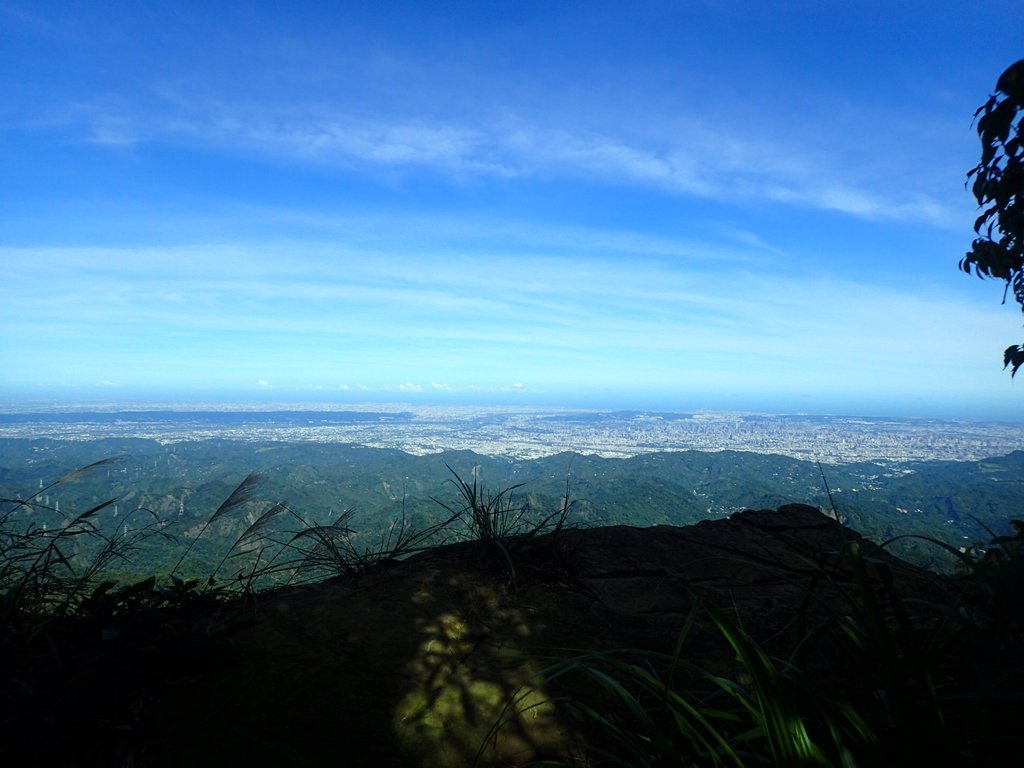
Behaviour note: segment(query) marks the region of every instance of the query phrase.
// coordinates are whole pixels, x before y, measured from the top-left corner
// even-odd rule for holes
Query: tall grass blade
[[[260,479],[258,473],[254,472],[248,475],[232,492],[229,496],[217,509],[207,522],[207,526],[211,524],[221,517],[229,512],[236,507],[250,500],[255,492],[258,483]]]
[[[275,518],[284,512],[290,510],[284,502],[278,502],[263,513],[238,537],[225,554],[217,566],[210,575],[211,579],[216,576],[225,563],[237,549],[245,544],[271,522]]]
[[[55,485],[70,482],[96,469],[123,461],[123,457],[111,457],[97,461],[64,474],[48,487],[52,487]]]
[[[195,545],[213,523],[236,507],[250,500],[259,481],[259,474],[254,472],[248,475],[233,491],[206,522],[196,537],[191,541],[170,572],[171,577],[175,574]]]

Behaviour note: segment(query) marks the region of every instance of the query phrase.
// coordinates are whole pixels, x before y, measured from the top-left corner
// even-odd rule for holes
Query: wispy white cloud
[[[898,195],[893,192],[889,170],[876,178],[845,155],[838,140],[828,149],[806,147],[802,134],[789,139],[752,132],[739,133],[719,124],[677,117],[656,132],[644,134],[561,124],[565,118],[546,115],[490,120],[405,115],[372,117],[351,115],[291,104],[246,106],[217,103],[181,108],[174,104],[148,111],[79,106],[68,119],[84,122],[87,141],[116,147],[156,141],[184,143],[231,153],[243,152],[275,160],[294,160],[368,174],[423,171],[454,177],[586,179],[603,184],[650,187],[672,194],[743,204],[768,201],[788,206],[834,211],[861,219],[913,221],[940,226],[950,220],[952,211],[947,203],[924,189],[913,189],[913,175],[904,175]]]
[[[444,171],[472,171],[490,174],[505,172],[495,152],[489,151],[487,134],[470,127],[414,119],[400,122],[378,121],[342,117],[323,122],[298,123],[280,122],[250,122],[244,119],[220,120],[213,124],[181,123],[179,127],[184,135],[203,140],[212,139],[218,142],[240,142],[257,151],[337,165],[360,163],[390,167],[427,167]]]
[[[296,242],[261,245],[147,249],[4,249],[0,260],[15,266],[0,292],[7,313],[1,323],[10,369],[63,381],[69,369],[96,380],[100,364],[119,382],[140,381],[172,362],[183,381],[238,380],[258,389],[294,389],[315,381],[345,381],[356,370],[364,381],[356,390],[416,394],[477,388],[522,389],[507,383],[528,381],[550,388],[602,383],[610,387],[786,387],[797,381],[816,389],[948,387],[974,369],[998,374],[998,344],[984,345],[996,328],[1017,322],[1003,306],[976,303],[941,287],[916,284],[882,286],[834,276],[745,269],[653,257],[623,259],[481,254],[473,250],[399,253],[338,244],[338,257],[324,244]],[[282,253],[302,260],[300,272]],[[151,276],[136,266],[152,264]]]
[[[99,115],[90,121],[89,130],[86,141],[94,144],[111,147],[128,147],[141,143],[143,139],[136,130],[136,126],[130,118],[106,114],[108,115]]]

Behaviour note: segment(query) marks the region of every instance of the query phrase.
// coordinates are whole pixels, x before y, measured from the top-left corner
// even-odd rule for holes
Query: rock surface
[[[512,551],[513,574],[504,559],[469,542],[434,549],[364,576],[269,593],[252,608],[255,623],[225,639],[216,665],[198,669],[147,706],[139,758],[142,765],[282,766],[363,765],[425,766],[514,765],[549,754],[565,754],[580,737],[579,724],[553,704],[536,706],[518,714],[506,705],[519,695],[521,708],[553,696],[539,674],[550,660],[576,653],[626,647],[671,652],[682,626],[698,601],[707,600],[729,614],[768,649],[787,647],[819,564],[829,561],[847,538],[861,538],[810,506],[790,505],[775,511],[749,511],[688,527],[615,527],[564,531]],[[878,551],[871,555],[889,563],[906,591],[948,598],[953,589],[947,579],[915,568]],[[699,615],[683,652],[708,664],[730,664],[732,658],[719,634]],[[837,570],[836,585],[820,588],[820,602],[843,610],[845,575]]]

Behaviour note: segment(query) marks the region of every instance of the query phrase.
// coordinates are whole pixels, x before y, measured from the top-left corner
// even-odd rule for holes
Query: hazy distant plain
[[[570,451],[616,457],[671,450],[741,450],[835,463],[866,461],[976,460],[1024,449],[1024,424],[914,419],[714,412],[687,413],[466,406],[417,406],[398,404],[339,407],[237,406],[231,409],[184,409],[165,406],[134,410],[116,408],[0,413],[0,438],[42,438],[80,440],[108,438],[144,438],[167,442],[214,439],[336,442],[397,449],[414,454],[469,449],[483,455],[534,458]]]

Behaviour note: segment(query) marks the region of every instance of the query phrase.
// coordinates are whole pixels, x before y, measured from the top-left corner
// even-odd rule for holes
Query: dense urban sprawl
[[[171,442],[213,439],[337,442],[398,449],[415,454],[464,449],[483,454],[528,459],[569,451],[612,457],[627,457],[650,452],[684,450],[740,450],[835,463],[863,461],[976,460],[1024,448],[1024,424],[911,419],[711,412],[679,413],[522,408],[385,405],[351,406],[313,409],[305,405],[292,407],[177,410],[81,410],[62,413],[7,413],[0,418],[0,437],[74,439],[132,437]]]

